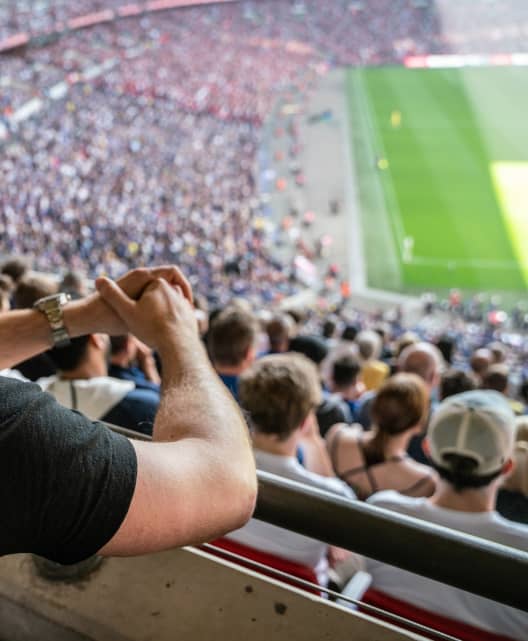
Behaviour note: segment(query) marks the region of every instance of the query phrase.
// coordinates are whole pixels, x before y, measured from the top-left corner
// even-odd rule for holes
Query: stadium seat
[[[513,641],[510,637],[483,630],[468,624],[448,618],[415,606],[374,589],[370,589],[361,597],[363,602],[404,618],[429,627],[440,632],[451,635],[462,641]],[[437,639],[434,633],[428,634],[420,632],[425,638]],[[372,616],[391,622],[390,618],[379,615]],[[367,609],[363,609],[365,613],[372,615]],[[397,626],[406,627],[398,622]],[[408,630],[413,630],[410,625]]]
[[[206,551],[210,553],[215,553],[210,546],[229,552],[275,569],[316,585],[318,584],[317,576],[313,568],[287,560],[281,557],[261,551],[227,539],[222,538],[211,542]],[[320,592],[315,588],[310,588],[301,585],[296,582],[277,575],[271,571],[268,572],[263,569],[256,568],[249,563],[246,563],[242,560],[234,560],[230,558],[228,560],[274,579],[299,588],[304,590],[310,593],[320,595]],[[220,551],[217,556],[222,556]]]

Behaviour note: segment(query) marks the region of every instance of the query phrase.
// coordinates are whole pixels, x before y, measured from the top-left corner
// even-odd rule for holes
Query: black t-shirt
[[[51,395],[42,392],[38,386],[0,377],[0,503],[2,511],[0,522],[0,554],[32,552],[60,563],[75,563],[92,555],[113,537],[127,514],[136,484],[137,462],[133,446],[126,438],[115,434],[102,425],[58,404]]]

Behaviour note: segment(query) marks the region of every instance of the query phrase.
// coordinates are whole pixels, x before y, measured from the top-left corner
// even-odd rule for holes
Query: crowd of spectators
[[[104,272],[114,277],[135,265],[175,261],[183,265],[199,293],[232,291],[264,300],[294,293],[291,264],[281,264],[272,258],[255,167],[261,125],[279,101],[304,103],[318,74],[329,65],[400,62],[405,55],[466,49],[470,51],[517,50],[516,32],[525,33],[526,17],[519,3],[480,2],[480,11],[467,1],[447,6],[427,1],[404,0],[367,3],[337,0],[324,6],[314,1],[276,2],[271,0],[182,9],[172,13],[153,13],[62,35],[58,40],[2,58],[0,86],[0,128],[12,135],[4,144],[0,170],[0,180],[6,187],[0,196],[1,252],[31,255],[39,269],[86,268],[92,277]],[[116,8],[121,3],[86,1],[82,3],[42,2],[36,11],[29,3],[9,3],[1,9],[6,34],[25,25],[31,33],[47,33],[53,24],[90,11]],[[293,162],[300,149],[298,116],[290,115],[282,122]],[[34,97],[42,101],[41,109],[27,120],[12,119],[13,114]],[[465,19],[471,9],[476,19]]]
[[[8,117],[29,98],[38,96],[47,102],[37,115],[13,125],[0,160],[0,226],[3,252],[25,255],[36,270],[51,272],[56,279],[34,275],[20,259],[4,263],[0,277],[0,309],[31,307],[36,299],[59,290],[81,297],[87,291],[86,281],[71,270],[116,276],[136,265],[177,262],[188,275],[196,293],[196,314],[212,365],[245,412],[259,467],[354,500],[363,500],[511,544],[525,545],[528,516],[526,410],[528,385],[523,336],[450,310],[440,318],[428,313],[415,327],[404,327],[400,317],[338,312],[331,319],[312,313],[278,311],[276,303],[297,291],[291,268],[275,259],[265,227],[255,172],[260,126],[279,99],[306,95],[323,65],[391,62],[407,54],[467,50],[516,47],[528,19],[512,0],[508,20],[517,15],[514,34],[501,25],[498,3],[482,2],[478,20],[465,27],[462,18],[470,3],[462,1],[444,14],[433,1],[362,2],[274,2],[270,0],[183,11],[176,22],[161,14],[98,28],[93,33],[69,36],[47,48],[7,59],[0,73],[11,78],[7,98],[0,96],[0,107]],[[155,353],[130,334],[111,338],[94,333],[18,365],[9,375],[36,380],[64,406],[150,434],[158,403],[160,377]],[[254,521],[231,536],[234,541],[309,567],[322,586],[332,577],[349,579],[350,558],[342,551]],[[480,623],[500,633],[505,611],[496,605],[485,619],[486,604],[445,590],[442,594],[445,616]],[[480,446],[468,442],[465,454],[455,449],[470,432],[468,413],[478,415],[475,431],[493,423],[504,449],[492,452],[494,467],[476,457]],[[71,15],[71,4],[57,2],[49,13],[45,2],[28,23],[30,31],[43,32]],[[402,579],[382,567],[369,566],[375,586],[388,592]],[[440,432],[463,423],[468,429],[442,453]],[[299,144],[295,115],[284,121],[293,157]],[[523,614],[509,612],[509,634],[516,639],[527,622]],[[406,601],[429,587],[409,579],[409,592],[392,594]],[[67,79],[64,98],[47,100],[47,88]],[[7,8],[5,36],[25,17]],[[83,81],[78,74],[109,62],[106,72]],[[486,528],[479,530],[465,512],[486,513]],[[104,4],[86,1],[74,9],[98,10]],[[449,520],[439,516],[442,509],[461,513]],[[520,425],[514,446],[515,414]]]
[[[528,523],[526,403],[510,375],[519,356],[495,333],[465,357],[462,342],[451,336],[450,349],[445,335],[427,336],[419,325],[411,328],[381,320],[375,315],[357,314],[353,321],[343,312],[326,318],[305,310],[279,311],[238,298],[213,308],[197,296],[196,313],[212,365],[245,413],[259,468],[355,500],[362,500],[522,548]],[[66,407],[83,411],[90,419],[102,419],[144,433],[151,434],[159,399],[159,372],[155,353],[130,334],[109,338],[101,333],[73,339],[69,346],[55,348],[18,366],[8,375],[21,377],[20,368]],[[401,577],[383,566],[270,525],[254,521],[228,537],[223,545],[237,546],[236,551],[254,549],[265,558],[283,558],[292,572],[306,567],[318,584],[326,586],[330,580],[347,592],[347,581],[357,571],[367,569],[373,583],[365,598],[374,602],[387,594],[400,601],[411,601],[427,612],[439,591],[425,583],[406,580],[404,593],[398,587]],[[31,307],[36,298],[61,289],[77,296],[87,292],[87,284],[75,273],[64,274],[61,282],[30,272],[28,263],[16,258],[2,265],[2,282],[6,285],[3,306]],[[523,615],[466,595],[462,598],[442,588],[442,616],[463,622],[480,620],[482,627],[499,633],[505,625],[512,639],[521,639],[517,631],[527,624]],[[491,424],[504,436],[482,441],[482,429]],[[448,436],[465,421],[469,422],[459,437]],[[499,459],[505,463],[499,470],[492,466]]]

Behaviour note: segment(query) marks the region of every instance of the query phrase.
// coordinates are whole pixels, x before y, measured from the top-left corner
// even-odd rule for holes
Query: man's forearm
[[[49,349],[53,347],[52,336],[50,326],[44,314],[34,309],[10,311],[0,315],[0,369],[8,368]],[[105,332],[113,329],[108,322],[109,315],[105,308],[105,303],[101,301],[98,295],[94,294],[86,299],[70,302],[64,308],[64,323],[69,336],[74,337],[98,331]]]
[[[170,441],[188,437],[204,438],[230,443],[235,439],[244,448],[250,448],[247,428],[239,408],[232,396],[212,368],[204,348],[199,338],[194,337],[181,337],[168,343],[160,352],[163,367],[162,386],[162,397],[154,429],[154,439],[158,441]]]

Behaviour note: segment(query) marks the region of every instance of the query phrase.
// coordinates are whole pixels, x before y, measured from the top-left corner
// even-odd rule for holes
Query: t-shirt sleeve
[[[112,538],[127,514],[135,487],[137,472],[137,462],[134,448],[128,439],[114,433],[99,423],[92,422],[81,414],[63,407],[36,385],[0,378],[0,498],[4,513],[0,522],[0,553],[32,552],[60,563],[75,563],[95,553]]]

